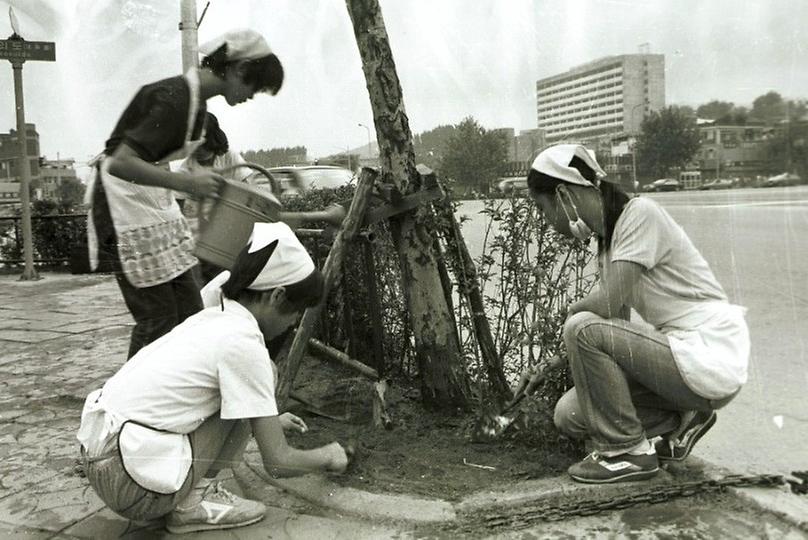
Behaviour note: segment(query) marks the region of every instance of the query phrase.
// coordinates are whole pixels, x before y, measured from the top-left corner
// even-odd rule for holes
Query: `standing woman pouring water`
[[[191,155],[205,138],[206,100],[221,95],[233,107],[251,98],[258,92],[278,93],[283,81],[283,67],[262,36],[251,30],[240,30],[228,33],[199,48],[205,55],[200,69],[191,69],[184,75],[162,80],[142,87],[124,111],[106,144],[105,151],[95,165],[96,174],[88,192],[91,204],[88,234],[91,269],[114,272],[125,302],[135,321],[128,354],[130,358],[138,351],[202,308],[194,267],[198,262],[192,253],[194,245],[191,231],[171,191],[182,191],[196,198],[216,196],[225,179],[212,171],[170,172],[166,163]]]
[[[590,294],[570,306],[563,333],[574,385],[558,402],[555,411],[555,425],[569,437],[591,440],[595,451],[568,470],[574,481],[603,483],[650,478],[658,472],[659,460],[683,460],[695,443],[716,421],[715,410],[729,403],[746,381],[750,344],[743,308],[731,305],[708,265],[683,230],[659,204],[647,197],[630,197],[610,181],[588,150],[579,145],[559,144],[542,151],[533,163],[528,179],[530,194],[547,220],[560,233],[586,242],[594,233],[599,243],[600,282]],[[525,374],[520,385],[531,392],[541,375]],[[628,321],[631,307],[651,326]],[[648,439],[658,436],[664,437],[655,447]]]

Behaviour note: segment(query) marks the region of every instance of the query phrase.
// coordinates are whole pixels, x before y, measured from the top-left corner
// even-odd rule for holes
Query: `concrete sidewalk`
[[[171,538],[160,523],[134,524],[109,511],[74,469],[78,446],[75,437],[85,396],[112,375],[124,362],[132,323],[112,276],[76,276],[47,273],[42,281],[20,282],[17,276],[0,276],[0,498],[0,538]],[[267,482],[256,463],[260,463],[254,443],[248,449],[245,463],[236,470],[236,479],[227,481],[230,488],[266,502],[269,507],[266,519],[252,526],[225,531],[186,535],[182,538],[399,538],[417,536],[458,537],[451,527],[471,514],[495,505],[517,506],[527,501],[553,501],[579,491],[607,496],[632,490],[631,484],[615,486],[578,486],[563,477],[523,483],[499,491],[471,494],[462,501],[429,500],[400,495],[368,493],[340,486],[326,477],[311,475],[297,479]],[[734,526],[778,537],[808,538],[808,497],[797,497],[780,490],[742,490],[745,497],[758,497],[763,509],[775,509],[788,519],[782,520],[767,510],[762,520],[742,504],[737,508],[704,510],[722,516],[731,515]],[[651,519],[641,509],[616,512],[599,517],[581,518],[543,528],[541,534],[576,535],[584,531],[611,530],[619,536],[637,530],[652,535],[663,532],[670,522]],[[653,482],[665,485],[675,480],[666,472]],[[683,514],[692,515],[694,508],[676,504],[665,508],[680,508]],[[627,519],[643,522],[640,530],[623,522]],[[720,519],[709,514],[705,521]]]

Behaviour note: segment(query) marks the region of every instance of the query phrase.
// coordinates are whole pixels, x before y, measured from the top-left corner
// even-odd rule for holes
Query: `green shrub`
[[[39,201],[33,201],[31,208],[31,223],[33,250],[33,258],[53,263],[69,259],[75,244],[86,242],[86,215],[78,213],[73,213],[73,209],[49,200]],[[23,258],[21,224],[16,225],[19,229],[16,236],[13,222],[5,220],[2,224],[2,233],[3,243],[0,247],[0,257],[5,260],[18,260]],[[19,216],[22,213],[18,210],[15,215]]]

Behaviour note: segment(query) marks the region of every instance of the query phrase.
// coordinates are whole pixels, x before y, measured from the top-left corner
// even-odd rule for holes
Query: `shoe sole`
[[[577,482],[591,484],[601,484],[614,483],[628,481],[636,481],[649,479],[656,475],[659,471],[659,467],[654,468],[656,469],[637,471],[605,479],[595,479],[577,476],[570,473],[571,478]]]
[[[658,452],[658,458],[660,461],[671,462],[680,462],[685,460],[689,455],[695,445],[703,436],[717,421],[717,414],[713,411],[711,415],[705,423],[695,432],[685,448],[685,452],[681,457],[660,455]]]
[[[266,516],[262,515],[236,524],[231,523],[229,524],[194,524],[174,526],[166,525],[166,529],[173,534],[184,534],[194,532],[200,532],[212,530],[221,530],[242,527],[256,523],[262,520]]]

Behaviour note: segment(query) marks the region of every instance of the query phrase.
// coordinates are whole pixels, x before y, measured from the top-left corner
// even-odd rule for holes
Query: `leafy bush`
[[[482,252],[475,260],[488,318],[501,365],[507,379],[513,384],[523,370],[558,354],[564,356],[562,332],[569,304],[587,294],[596,282],[596,268],[591,250],[581,243],[561,236],[552,229],[528,197],[484,200],[481,212],[485,217]],[[471,361],[468,367],[472,379],[479,382],[484,373],[476,344],[468,305],[462,295],[459,299],[456,318],[459,322],[463,347]],[[537,392],[547,404],[554,404],[571,383],[567,373],[559,371],[550,374],[547,381]]]
[[[561,335],[569,304],[588,293],[596,280],[596,268],[591,251],[579,242],[569,240],[553,231],[528,198],[484,199],[482,209],[473,226],[484,228],[482,253],[475,261],[495,344],[507,379],[513,383],[523,369],[557,354],[564,354]],[[364,238],[370,236],[375,274],[370,276],[363,253],[365,239],[356,239],[345,258],[342,282],[330,295],[319,333],[323,339],[369,365],[374,365],[370,287],[370,280],[374,280],[379,298],[384,339],[384,355],[387,373],[415,376],[417,371],[400,273],[399,262],[387,221],[373,225]],[[445,254],[453,294],[451,298],[469,374],[476,387],[484,388],[486,381],[474,335],[470,311],[457,278],[460,264],[453,249],[445,249]],[[321,209],[339,200],[347,206],[353,193],[353,186],[335,190],[322,190],[284,201],[285,210],[294,211]],[[571,383],[564,372],[555,372],[540,390],[540,396],[548,403],[554,403]],[[330,248],[319,239],[303,238],[315,258],[324,261]],[[430,226],[442,226],[437,218]]]
[[[73,248],[78,243],[84,242],[86,238],[86,215],[71,213],[72,208],[47,200],[42,201],[38,200],[33,202],[31,206],[31,216],[32,238],[34,253],[32,257],[36,260],[43,260],[52,263],[69,259]],[[4,220],[1,233],[4,242],[0,248],[0,257],[5,260],[18,260],[23,258],[22,247],[22,233],[19,229],[16,234],[13,222]],[[15,215],[19,216],[22,213],[18,210]]]

